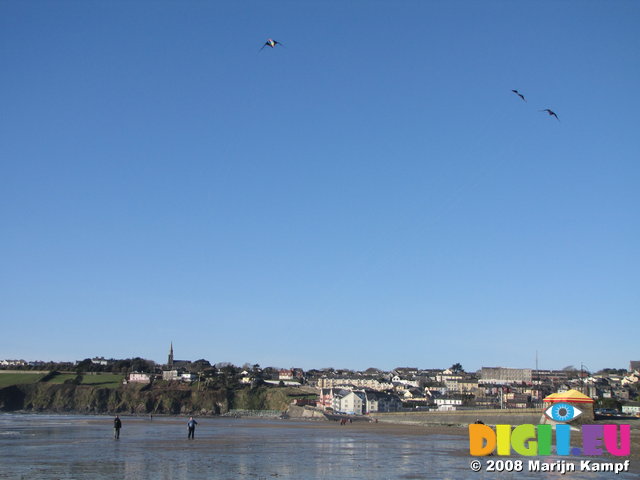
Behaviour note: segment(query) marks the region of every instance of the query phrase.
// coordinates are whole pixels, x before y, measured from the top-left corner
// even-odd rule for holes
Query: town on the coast
[[[328,368],[304,370],[300,368],[262,367],[258,364],[237,366],[227,362],[213,364],[204,358],[194,361],[174,359],[174,349],[171,343],[165,365],[137,357],[119,360],[96,357],[73,362],[55,362],[12,360],[0,360],[0,410],[76,410],[98,412],[161,413],[239,414],[253,412],[282,412],[296,408],[312,417],[315,413],[358,416],[369,416],[377,413],[431,411],[447,412],[489,409],[539,409],[548,395],[575,390],[593,399],[596,414],[640,416],[640,361],[630,361],[627,368],[608,368],[595,372],[571,366],[556,370],[486,366],[475,372],[467,372],[459,362],[447,368],[398,367],[388,372],[371,367],[363,371]],[[78,395],[83,390],[82,401],[38,403],[34,392],[48,387],[51,395]]]

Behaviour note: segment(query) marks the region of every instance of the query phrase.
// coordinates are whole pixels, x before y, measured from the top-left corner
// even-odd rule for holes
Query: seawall
[[[446,412],[401,412],[379,413],[371,415],[380,422],[403,424],[426,425],[467,425],[479,420],[486,424],[492,425],[501,424],[519,425],[522,424],[538,424],[543,412],[539,409],[495,410],[484,410],[466,410]]]

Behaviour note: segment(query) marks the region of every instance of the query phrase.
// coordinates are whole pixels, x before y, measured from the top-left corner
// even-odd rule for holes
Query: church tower
[[[168,360],[167,364],[170,369],[173,367],[174,357],[173,350],[173,346],[171,341],[170,352],[169,350]]]

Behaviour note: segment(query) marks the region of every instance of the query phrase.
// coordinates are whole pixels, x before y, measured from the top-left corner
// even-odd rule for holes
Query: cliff
[[[199,390],[186,385],[177,384],[145,385],[128,384],[113,388],[108,388],[85,385],[34,383],[23,385],[14,385],[0,389],[0,411],[13,411],[99,413],[173,414],[190,414],[207,415],[222,414],[232,409],[267,410],[286,410],[291,400],[288,389],[263,387],[231,389],[225,388]]]

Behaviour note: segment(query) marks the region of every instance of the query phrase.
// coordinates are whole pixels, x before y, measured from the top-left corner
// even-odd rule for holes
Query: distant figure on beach
[[[194,417],[190,417],[188,423],[187,422],[188,430],[188,439],[194,439],[195,428],[197,424],[197,422],[192,418]]]
[[[120,432],[121,426],[122,428],[122,423],[119,417],[120,416],[115,415],[117,416],[114,419],[114,439],[119,439]]]

